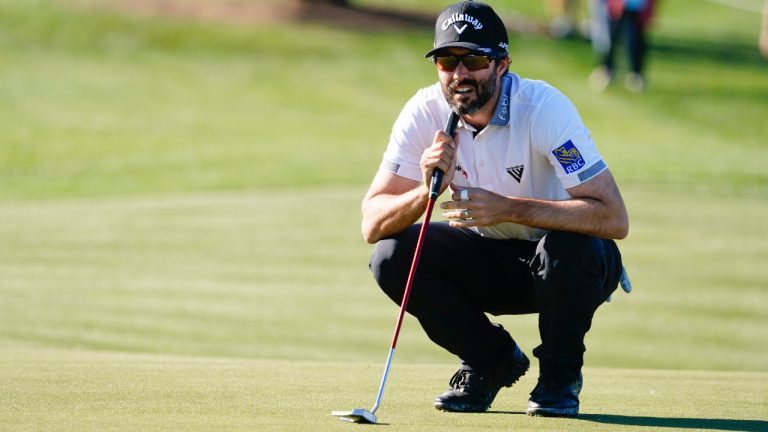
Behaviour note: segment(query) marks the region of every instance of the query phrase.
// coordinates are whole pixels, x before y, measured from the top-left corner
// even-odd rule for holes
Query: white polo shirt
[[[525,79],[508,72],[502,79],[499,99],[493,117],[488,126],[478,133],[472,126],[460,120],[455,137],[458,146],[457,165],[453,183],[460,187],[482,188],[501,195],[554,200],[570,199],[567,189],[587,181],[607,168],[579,114],[569,99],[556,89],[543,81]],[[420,90],[406,104],[394,125],[381,167],[400,176],[417,181],[423,181],[419,164],[423,151],[431,146],[436,129],[443,130],[451,110],[443,95],[439,82]],[[480,234],[492,238],[538,240],[548,231],[512,223],[505,223],[494,226],[475,228]]]

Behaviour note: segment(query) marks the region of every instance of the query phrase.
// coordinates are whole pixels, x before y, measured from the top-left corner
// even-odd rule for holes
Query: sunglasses
[[[434,61],[438,69],[445,72],[454,72],[460,61],[468,71],[475,71],[487,69],[490,65],[490,61],[494,58],[486,56],[481,56],[469,54],[470,55],[454,56],[456,55],[446,56],[434,56]]]

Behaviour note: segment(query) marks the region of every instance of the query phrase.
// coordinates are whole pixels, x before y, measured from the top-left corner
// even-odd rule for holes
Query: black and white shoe
[[[498,392],[503,387],[510,387],[526,373],[530,365],[530,361],[516,345],[508,356],[501,362],[493,367],[482,369],[473,369],[465,365],[457,371],[450,380],[450,388],[445,392],[436,398],[434,405],[439,410],[455,412],[484,412],[490,407]]]
[[[580,372],[575,380],[552,379],[545,376],[540,376],[537,385],[531,393],[527,410],[527,414],[531,416],[556,417],[574,417],[578,414],[579,408],[579,396],[583,383],[583,378]]]

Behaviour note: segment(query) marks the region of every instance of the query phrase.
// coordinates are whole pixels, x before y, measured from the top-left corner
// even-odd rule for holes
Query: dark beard
[[[495,92],[497,83],[495,74],[492,74],[488,80],[480,82],[468,79],[462,80],[454,86],[442,86],[442,91],[446,100],[456,113],[460,115],[470,115],[477,112],[491,100]],[[476,96],[474,100],[467,103],[456,102],[453,97],[455,95],[452,89],[459,85],[470,85],[474,87]]]

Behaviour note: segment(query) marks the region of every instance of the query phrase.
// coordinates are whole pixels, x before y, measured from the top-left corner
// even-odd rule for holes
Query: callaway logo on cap
[[[442,11],[436,20],[435,31],[434,48],[425,55],[425,57],[433,56],[440,49],[452,47],[466,48],[485,55],[498,56],[507,56],[508,36],[504,23],[490,6],[482,2],[470,1],[464,1],[450,6]]]

